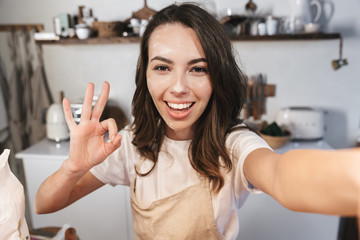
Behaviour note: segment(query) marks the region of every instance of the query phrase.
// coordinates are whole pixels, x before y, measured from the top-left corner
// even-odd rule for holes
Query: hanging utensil
[[[339,47],[339,59],[335,60],[332,61],[332,66],[334,70],[336,70],[345,65],[348,65],[348,63],[347,59],[343,59],[342,56],[342,49],[343,41],[341,36],[339,39],[340,40]]]
[[[248,12],[253,13],[256,11],[257,7],[255,3],[251,0],[249,0],[246,4],[245,6],[245,10]]]
[[[132,17],[134,18],[141,19],[148,19],[156,13],[156,11],[155,10],[148,7],[147,5],[147,1],[145,0],[144,1],[144,7],[137,11],[133,13]]]

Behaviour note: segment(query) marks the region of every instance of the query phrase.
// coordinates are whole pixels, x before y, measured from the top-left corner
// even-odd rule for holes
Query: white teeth
[[[188,108],[192,105],[192,103],[188,103],[180,104],[172,103],[168,102],[168,104],[167,102],[168,106],[172,108],[172,109],[181,110]]]

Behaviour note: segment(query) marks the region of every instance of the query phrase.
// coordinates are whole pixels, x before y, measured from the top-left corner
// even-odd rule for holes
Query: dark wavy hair
[[[165,24],[179,23],[194,30],[201,44],[207,61],[208,71],[213,87],[213,92],[205,111],[197,121],[189,151],[189,157],[192,167],[203,176],[207,177],[212,183],[212,188],[216,193],[224,186],[224,179],[221,173],[221,168],[231,171],[232,167],[232,162],[225,144],[226,136],[242,121],[238,118],[246,95],[246,78],[237,65],[232,46],[221,24],[211,14],[194,4],[186,3],[184,4],[174,4],[164,8],[155,14],[150,21],[142,37],[136,73],[136,88],[132,103],[132,112],[134,119],[132,126],[134,133],[134,138],[132,142],[137,148],[141,156],[154,162],[153,168],[148,173],[136,173],[139,175],[144,176],[150,173],[156,164],[165,132],[165,123],[156,108],[147,87],[146,71],[148,66],[148,48],[149,40],[154,30],[158,27]]]

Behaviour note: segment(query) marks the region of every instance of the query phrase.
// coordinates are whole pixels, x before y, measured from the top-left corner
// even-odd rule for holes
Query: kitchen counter
[[[17,159],[18,158],[22,158],[22,159],[30,157],[35,158],[53,160],[65,160],[68,156],[70,142],[68,141],[57,143],[53,141],[47,139],[43,139],[43,140],[31,146],[23,151],[16,154]]]
[[[299,149],[320,149],[329,150],[333,149],[326,141],[322,140],[314,140],[312,141],[290,141],[286,144],[280,148],[276,149],[275,148],[275,152],[282,154],[290,150]]]
[[[47,139],[43,139],[43,140],[26,149],[23,151],[16,154],[16,158],[24,158],[30,156],[34,158],[40,158],[44,159],[45,158],[51,160],[63,160],[68,157],[69,147],[69,141],[65,141],[60,143],[56,143]],[[318,141],[291,141],[286,144],[281,148],[274,150],[279,153],[284,153],[292,149],[332,149],[330,145],[326,141],[320,140]]]

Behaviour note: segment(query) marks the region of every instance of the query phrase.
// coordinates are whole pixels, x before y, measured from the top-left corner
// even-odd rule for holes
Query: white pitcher
[[[318,22],[322,13],[322,7],[321,3],[317,0],[288,0],[290,7],[290,14],[289,18],[290,30],[293,33],[302,32],[305,24]],[[311,9],[314,5],[316,8],[316,13],[314,17],[312,13]]]

